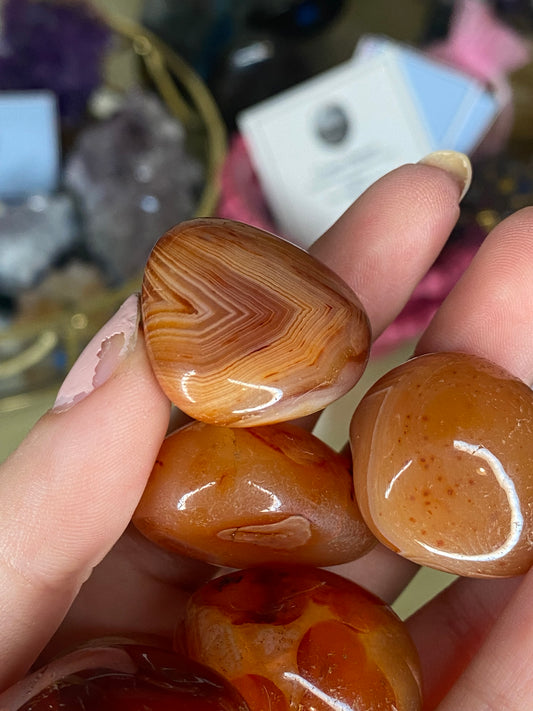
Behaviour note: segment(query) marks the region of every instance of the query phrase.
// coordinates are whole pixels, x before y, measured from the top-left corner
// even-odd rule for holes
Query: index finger
[[[151,371],[142,338],[137,338],[137,297],[133,295],[87,347],[61,388],[55,408],[40,420],[22,444],[0,468],[0,609],[2,613],[2,645],[0,651],[0,688],[14,681],[26,671],[60,623],[82,584],[126,528],[148,478],[167,426],[169,406]]]
[[[468,158],[463,154],[450,151],[441,151],[431,154],[417,164],[403,166],[391,172],[371,186],[311,248],[312,253],[340,275],[353,289],[364,305],[370,319],[375,339],[400,312],[420,280],[424,277],[445,244],[459,216],[459,203],[471,182],[471,167]]]
[[[419,164],[404,166],[388,174],[368,189],[313,247],[311,252],[337,272],[354,290],[367,310],[375,339],[394,320],[442,250],[459,215],[459,202],[470,183],[471,167],[467,157],[449,150],[430,155]],[[362,559],[334,568],[338,572],[368,588],[388,602],[393,602],[419,567],[379,545]]]

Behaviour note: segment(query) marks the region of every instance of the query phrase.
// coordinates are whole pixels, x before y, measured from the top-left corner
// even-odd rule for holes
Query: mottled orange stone
[[[464,576],[485,577],[513,576],[526,572],[533,562],[533,394],[528,386],[498,366],[482,358],[458,353],[436,353],[415,358],[392,370],[373,386],[356,409],[351,424],[351,437],[356,495],[365,520],[381,541],[402,555],[421,564]]]
[[[362,519],[355,500],[350,462],[303,428],[288,423],[252,428],[228,428],[193,422],[168,436],[162,445],[149,481],[133,518],[135,526],[152,540],[162,546],[211,563],[233,567],[245,567],[258,563],[283,561],[324,566],[347,562],[364,554],[374,545],[375,539]]]
[[[188,607],[186,621],[186,639],[188,651],[192,657],[216,670],[237,687],[253,711],[272,709],[279,711],[373,711],[417,711],[421,708],[420,673],[417,654],[403,624],[385,603],[355,584],[328,571],[308,567],[268,566],[234,572],[215,579],[194,593]]]
[[[202,218],[180,224],[169,231],[158,241],[147,262],[142,289],[142,312],[146,344],[156,377],[170,400],[195,419],[218,425],[237,427],[262,425],[296,418],[319,410],[349,390],[361,376],[369,357],[370,333],[368,317],[356,295],[335,273],[298,247],[278,237],[242,223],[214,218]]]

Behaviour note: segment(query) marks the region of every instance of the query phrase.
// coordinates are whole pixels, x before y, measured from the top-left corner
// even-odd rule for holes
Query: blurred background
[[[139,288],[144,262],[157,238],[172,225],[196,215],[221,215],[265,227],[301,244],[303,236],[290,232],[291,216],[281,210],[268,176],[303,159],[295,153],[259,155],[253,133],[246,135],[244,116],[251,115],[267,140],[277,140],[270,109],[282,111],[282,130],[299,130],[302,90],[313,106],[328,108],[326,125],[319,127],[323,142],[316,145],[316,165],[330,167],[331,180],[321,193],[323,201],[347,191],[346,166],[350,162],[373,176],[395,159],[394,145],[373,145],[371,172],[368,151],[352,128],[359,118],[344,110],[374,62],[383,62],[402,115],[416,148],[456,148],[469,153],[474,164],[474,184],[463,202],[462,217],[439,258],[398,319],[377,342],[367,374],[354,390],[328,409],[316,433],[338,449],[345,443],[351,412],[363,392],[385,371],[410,355],[414,341],[469,262],[488,231],[509,212],[532,203],[533,191],[533,5],[527,0],[6,0],[0,3],[0,462],[9,454],[40,415],[52,404],[58,385],[85,344],[128,294]],[[449,577],[424,570],[396,606],[403,616],[446,581]],[[342,92],[331,105],[332,78],[343,76]],[[395,118],[387,140],[395,140]]]

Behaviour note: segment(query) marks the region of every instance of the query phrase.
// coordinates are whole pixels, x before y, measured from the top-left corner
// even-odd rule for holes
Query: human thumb
[[[4,688],[24,674],[60,623],[82,584],[126,528],[148,478],[168,424],[169,404],[152,373],[139,326],[139,298],[133,294],[89,343],[60,388],[54,407],[41,418],[21,445],[0,468],[0,608],[3,643],[0,650],[0,688]]]

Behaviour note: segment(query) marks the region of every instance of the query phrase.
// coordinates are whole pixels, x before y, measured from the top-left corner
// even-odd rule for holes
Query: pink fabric
[[[481,0],[457,0],[448,35],[444,42],[433,45],[428,52],[432,56],[453,66],[484,82],[495,84],[502,80],[511,72],[525,65],[531,59],[528,43],[516,32],[501,22],[493,12],[488,3]]]
[[[244,140],[240,134],[235,134],[231,141],[228,154],[221,174],[221,195],[217,210],[217,216],[240,221],[271,232],[276,232],[276,227],[267,206],[257,177],[249,157]]]
[[[531,59],[529,44],[515,31],[500,21],[488,4],[482,0],[457,0],[446,40],[426,48],[426,53],[430,56],[470,75],[487,84],[493,89],[501,107],[501,112],[475,152],[476,157],[496,154],[502,151],[506,145],[511,134],[514,122],[514,112],[511,89],[507,77],[509,73],[518,69],[528,63]]]

